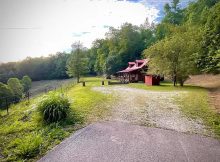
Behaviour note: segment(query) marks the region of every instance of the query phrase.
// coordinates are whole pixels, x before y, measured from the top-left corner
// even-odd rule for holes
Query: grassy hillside
[[[91,89],[92,86],[101,85],[101,78],[90,78],[86,80],[86,87],[84,87],[80,84],[69,87],[68,90],[64,91],[64,95],[67,95],[71,103],[72,113],[65,122],[57,123],[58,124],[45,125],[40,121],[40,117],[38,112],[36,108],[37,103],[41,100],[42,95],[31,99],[29,103],[25,101],[10,107],[10,114],[6,115],[6,110],[0,110],[0,153],[0,161],[13,161],[26,160],[31,161],[41,156],[46,153],[46,151],[52,148],[59,143],[65,138],[69,136],[69,134],[91,122],[102,118],[107,112],[104,105],[110,103],[112,96],[93,91]],[[61,89],[56,90],[61,92]]]

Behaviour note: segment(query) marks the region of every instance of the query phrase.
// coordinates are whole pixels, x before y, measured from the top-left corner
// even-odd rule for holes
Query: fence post
[[[8,100],[6,96],[5,100],[6,98],[6,103],[7,115],[9,115],[9,109]]]

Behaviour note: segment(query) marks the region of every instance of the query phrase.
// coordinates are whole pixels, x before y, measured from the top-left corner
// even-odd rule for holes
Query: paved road
[[[40,160],[38,162],[111,162],[175,162],[173,161],[182,162],[220,162],[220,141],[214,139],[196,135],[189,135],[173,131],[155,128],[151,128],[128,124],[130,123],[112,122],[103,122],[90,125],[78,131],[56,147]]]

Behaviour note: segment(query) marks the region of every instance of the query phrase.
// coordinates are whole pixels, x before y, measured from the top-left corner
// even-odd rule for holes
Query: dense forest
[[[110,27],[106,35],[105,39],[98,39],[94,41],[91,48],[89,49],[82,48],[81,53],[82,51],[87,58],[87,64],[82,67],[86,66],[88,74],[100,75],[105,74],[110,75],[127,66],[127,62],[142,58],[150,58],[150,70],[157,74],[164,74],[182,85],[189,75],[200,73],[220,73],[220,4],[219,0],[199,0],[189,3],[186,8],[181,8],[179,5],[179,0],[173,0],[171,3],[164,6],[164,10],[165,14],[161,22],[157,24],[151,24],[147,21],[143,24],[139,26],[135,26],[126,22],[119,28]],[[58,79],[69,78],[67,64],[71,62],[72,55],[76,54],[73,49],[72,53],[61,52],[47,57],[33,58],[29,57],[22,61],[5,63],[0,65],[0,82],[6,83],[9,78],[13,77],[22,78],[22,76],[27,75],[33,80]]]

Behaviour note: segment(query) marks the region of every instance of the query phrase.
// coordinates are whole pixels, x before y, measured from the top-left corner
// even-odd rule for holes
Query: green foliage
[[[176,24],[178,25],[182,23],[183,17],[183,11],[184,10],[180,9],[179,4],[179,0],[173,0],[171,3],[171,5],[167,3],[167,5],[166,3],[164,7],[165,13],[165,17],[164,17],[162,22],[172,24]]]
[[[211,8],[209,15],[207,19],[207,23],[205,25],[205,33],[203,38],[203,42],[201,51],[199,55],[198,62],[199,67],[205,72],[219,73],[220,71],[220,13],[220,3],[217,4]]]
[[[6,105],[5,101],[6,103],[6,101],[4,97],[6,97],[8,101],[8,102],[12,99],[13,95],[13,93],[11,89],[7,85],[0,82],[0,107],[5,107]]]
[[[31,87],[31,85],[32,81],[30,77],[26,75],[25,77],[24,75],[21,81],[24,88],[24,92],[28,92]]]
[[[96,56],[96,60],[94,66],[94,70],[99,74],[114,74],[118,71],[127,66],[127,62],[132,61],[141,57],[141,53],[143,49],[148,47],[152,45],[156,40],[153,31],[153,25],[152,25],[147,22],[145,24],[140,26],[140,27],[132,25],[133,24],[126,23],[121,26],[120,29],[116,29],[112,27],[110,28],[108,33],[106,33],[106,39],[103,39],[97,40],[93,43],[93,47],[91,49],[95,56]]]
[[[197,25],[202,26],[206,24],[207,18],[209,14],[209,9],[217,3],[220,1],[218,0],[196,0],[198,1],[191,2],[187,8],[185,9],[184,14],[185,23],[189,23],[191,25]]]
[[[86,57],[86,53],[83,49],[82,44],[79,42],[77,42],[72,45],[73,49],[73,50],[69,59],[67,63],[67,74],[71,77],[76,77],[77,79],[78,84],[79,82],[80,77],[88,72],[88,58]]]
[[[11,89],[16,100],[18,101],[22,98],[23,94],[23,91],[24,89],[22,85],[19,80],[20,79],[14,78],[10,78],[7,82],[9,88]]]
[[[70,104],[67,98],[62,95],[58,93],[52,92],[51,92],[47,95],[43,96],[43,97],[42,101],[40,101],[37,107],[40,113],[43,118],[44,121],[48,123],[58,122],[65,119],[68,115],[70,108]]]
[[[196,30],[194,28],[190,29],[186,27],[182,26],[184,27],[177,27],[172,29],[175,31],[175,34],[160,41],[146,50],[145,51],[145,56],[150,58],[150,66],[149,64],[150,69],[153,73],[160,74],[164,74],[170,77],[174,82],[174,86],[177,80],[181,85],[182,85],[189,75],[195,73],[197,69],[196,70],[196,65],[195,56],[199,51],[200,47],[199,43],[198,43],[201,38],[201,34]]]
[[[29,159],[39,154],[43,141],[42,137],[38,134],[30,133],[32,134],[30,134],[26,136],[21,138],[17,138],[9,144],[9,147],[14,148],[14,150],[15,154],[23,159]]]

